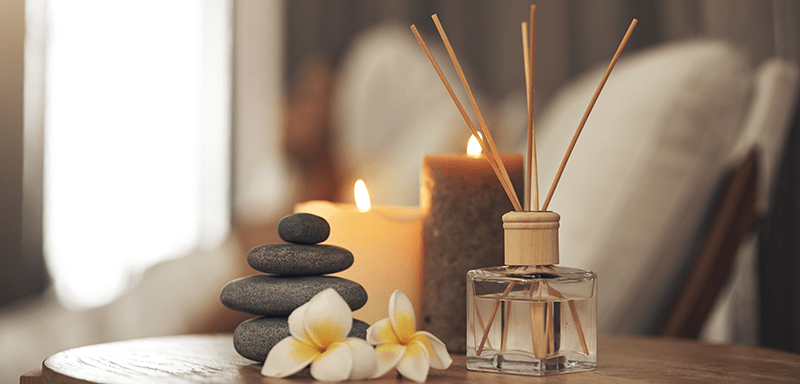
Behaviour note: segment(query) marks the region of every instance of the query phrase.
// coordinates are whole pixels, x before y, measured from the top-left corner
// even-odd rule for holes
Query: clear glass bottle
[[[472,370],[540,376],[544,375],[592,370],[596,369],[596,348],[597,276],[591,271],[558,266],[558,229],[560,216],[552,212],[510,212],[503,216],[505,235],[505,265],[468,271],[467,279],[467,368]]]

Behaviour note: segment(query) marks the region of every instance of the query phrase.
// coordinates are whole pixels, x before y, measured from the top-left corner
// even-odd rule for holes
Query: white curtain
[[[79,0],[47,2],[44,131],[44,244],[47,263],[60,300],[70,308],[83,308],[106,304],[122,294],[147,267],[203,247],[219,244],[227,234],[229,213],[230,79],[230,3],[225,0],[115,1]]]

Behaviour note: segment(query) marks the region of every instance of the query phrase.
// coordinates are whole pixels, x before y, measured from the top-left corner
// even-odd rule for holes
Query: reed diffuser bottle
[[[530,375],[543,375],[594,370],[596,366],[596,343],[597,275],[591,271],[559,266],[558,228],[560,216],[554,212],[534,211],[518,211],[505,214],[503,218],[505,237],[505,265],[468,271],[467,279],[467,368],[472,370]]]

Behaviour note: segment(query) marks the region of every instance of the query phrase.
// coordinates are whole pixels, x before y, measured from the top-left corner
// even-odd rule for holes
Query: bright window
[[[51,0],[47,2],[46,67],[45,71],[44,218],[45,254],[58,296],[70,308],[85,308],[106,304],[123,293],[147,267],[218,243],[227,235],[229,218],[230,96],[230,0]]]

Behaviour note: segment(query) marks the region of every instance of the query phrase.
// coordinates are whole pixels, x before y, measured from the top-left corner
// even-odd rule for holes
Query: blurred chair
[[[730,279],[737,254],[742,243],[756,228],[758,218],[756,207],[757,173],[758,168],[757,153],[754,149],[745,159],[725,176],[725,181],[711,215],[711,224],[688,272],[687,277],[660,333],[663,336],[686,338],[694,338],[698,337],[725,285]]]

